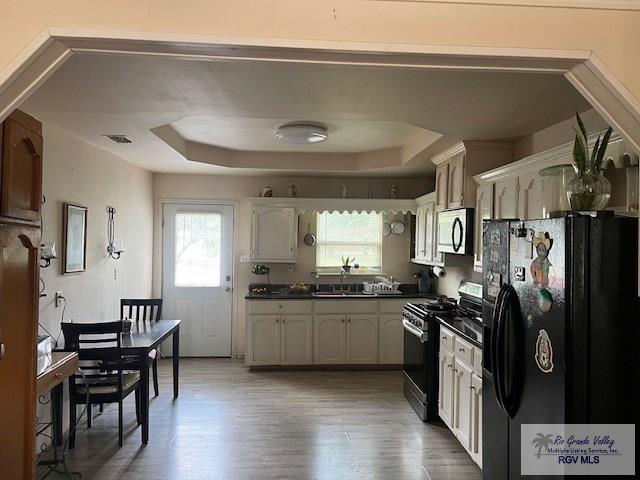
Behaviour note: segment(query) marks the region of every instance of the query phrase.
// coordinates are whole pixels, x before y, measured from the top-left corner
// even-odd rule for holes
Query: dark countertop
[[[453,331],[454,333],[478,348],[482,348],[482,337],[483,327],[481,322],[473,319],[448,316],[436,316],[438,322],[445,327]]]
[[[317,295],[312,294],[314,293],[302,294],[264,293],[266,294],[249,294],[245,295],[245,299],[250,300],[376,300],[416,298],[424,298],[424,299],[441,297],[441,295],[433,294],[406,293],[395,295],[374,295],[358,294],[329,296]]]

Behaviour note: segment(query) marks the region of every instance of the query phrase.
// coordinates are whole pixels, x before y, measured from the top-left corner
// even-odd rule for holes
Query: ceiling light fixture
[[[295,144],[303,144],[318,143],[328,139],[328,132],[326,126],[321,124],[301,123],[291,123],[280,126],[275,133],[276,138],[285,142]]]

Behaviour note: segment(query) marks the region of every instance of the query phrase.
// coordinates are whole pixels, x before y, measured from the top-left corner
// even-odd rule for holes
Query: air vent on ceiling
[[[131,139],[130,139],[125,135],[102,135],[105,137],[116,143],[121,144],[128,144],[133,143]]]

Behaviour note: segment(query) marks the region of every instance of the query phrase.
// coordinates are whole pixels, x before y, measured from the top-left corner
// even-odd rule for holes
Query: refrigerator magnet
[[[551,373],[553,369],[553,349],[551,341],[545,329],[541,329],[536,341],[535,360],[538,367],[543,373]]]
[[[538,306],[542,312],[548,312],[552,309],[553,299],[551,292],[545,288],[541,288],[538,292]]]
[[[552,247],[553,241],[547,232],[540,232],[533,237],[532,243],[537,255],[530,265],[530,269],[534,282],[538,288],[545,288],[549,286],[549,270],[552,265],[548,258],[549,251]]]

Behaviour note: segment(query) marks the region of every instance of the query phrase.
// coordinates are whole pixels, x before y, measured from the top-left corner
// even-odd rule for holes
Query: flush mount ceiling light
[[[280,126],[275,133],[275,137],[285,142],[295,144],[306,144],[322,142],[328,139],[328,132],[326,126],[320,124],[302,123],[293,123]]]

